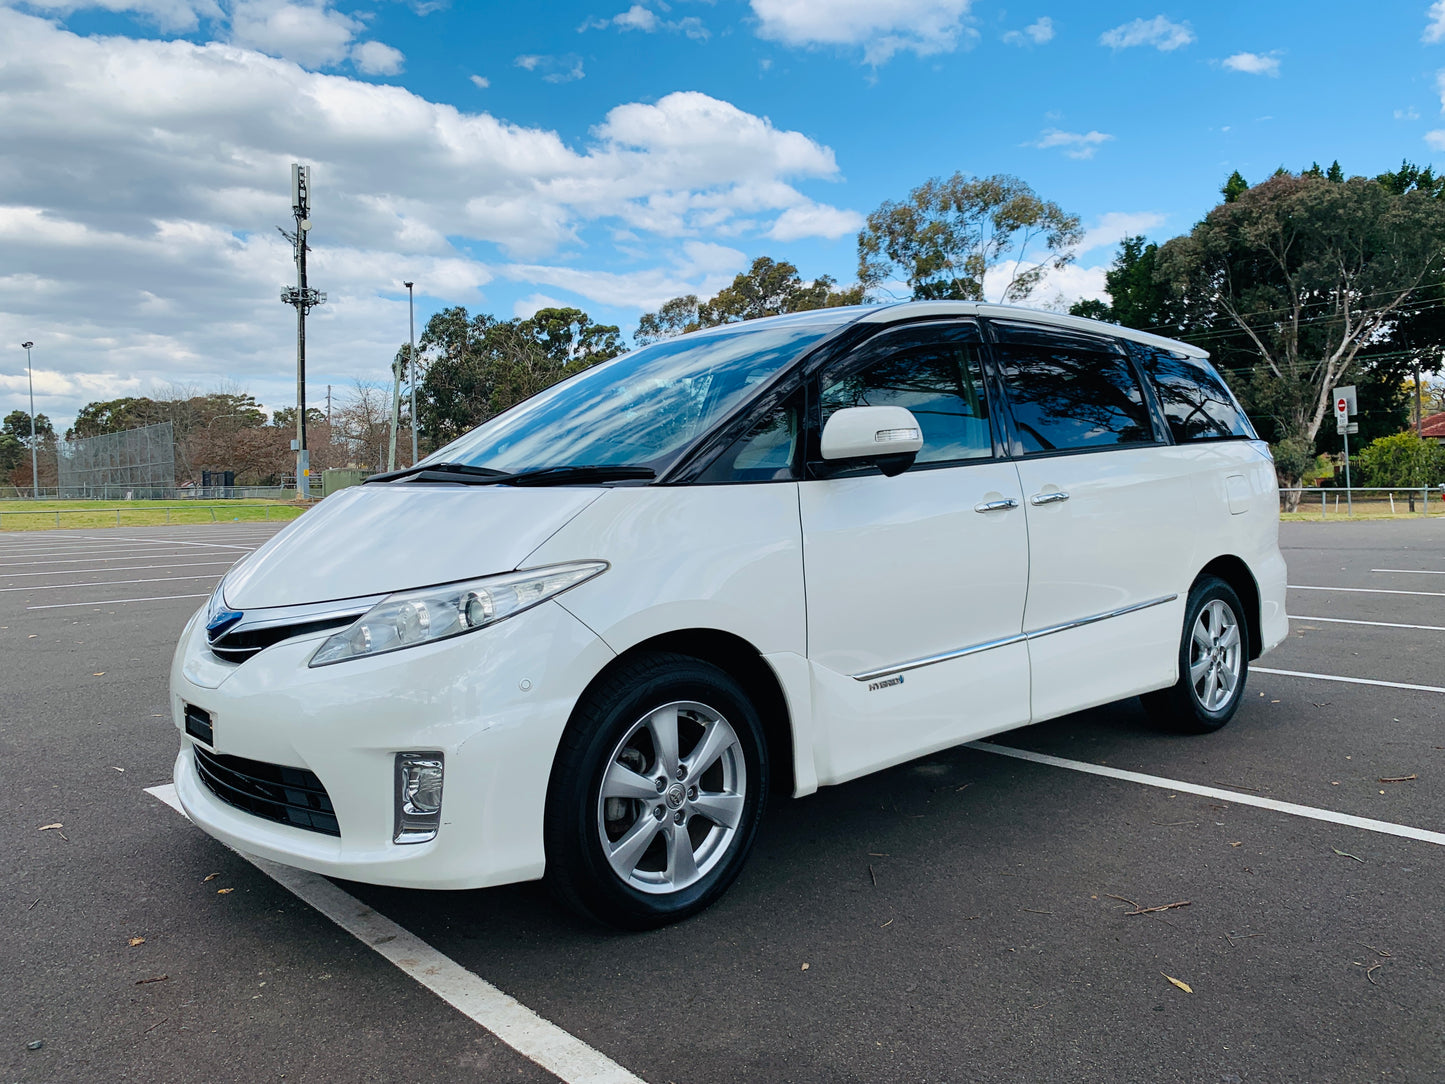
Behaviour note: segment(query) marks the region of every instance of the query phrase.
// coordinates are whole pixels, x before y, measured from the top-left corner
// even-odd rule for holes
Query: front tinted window
[[[1152,347],[1141,347],[1140,351],[1145,369],[1152,380],[1175,443],[1205,440],[1239,438],[1254,439],[1254,431],[1222,380],[1207,363]]]
[[[1026,454],[1107,447],[1155,440],[1142,390],[1122,349],[1108,340],[995,324],[1000,342],[998,354],[1017,432]]]
[[[768,411],[741,437],[699,476],[699,482],[753,482],[787,480],[794,476],[793,466],[801,427],[802,393],[797,391]]]
[[[901,406],[911,411],[921,427],[924,444],[916,459],[918,463],[941,462],[990,457],[993,450],[980,362],[981,338],[976,326],[955,324],[906,328],[883,334],[863,346],[863,364],[849,363],[851,371],[840,377],[823,378],[820,398],[822,424],[839,408],[862,406]]]
[[[434,453],[427,459],[518,472],[559,466],[612,465],[650,466],[661,472],[671,461],[815,344],[855,314],[819,311],[685,335],[648,346],[591,368],[526,400]]]

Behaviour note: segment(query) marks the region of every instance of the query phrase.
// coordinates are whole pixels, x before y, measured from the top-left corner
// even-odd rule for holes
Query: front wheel
[[[1141,697],[1146,709],[1158,720],[1173,729],[1187,733],[1204,733],[1220,729],[1232,718],[1241,701],[1248,673],[1248,633],[1244,610],[1234,589],[1220,577],[1202,577],[1190,591],[1179,654],[1179,680],[1172,687]]]
[[[618,927],[640,929],[677,921],[707,907],[725,891],[740,870],[756,835],[763,807],[768,767],[761,721],[744,691],[724,670],[688,656],[659,654],[634,662],[608,677],[581,702],[562,740],[550,782],[545,827],[548,882],[563,901],[587,915]]]

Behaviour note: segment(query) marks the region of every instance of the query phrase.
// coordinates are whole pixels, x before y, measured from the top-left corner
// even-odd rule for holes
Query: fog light
[[[439,828],[443,789],[444,762],[441,752],[397,753],[395,777],[395,821],[394,842],[400,844],[420,843],[434,839]]]

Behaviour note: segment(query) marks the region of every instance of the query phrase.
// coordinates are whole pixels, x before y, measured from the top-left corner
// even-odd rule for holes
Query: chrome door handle
[[[1019,502],[1015,499],[1011,498],[1004,498],[1004,499],[989,501],[974,505],[974,511],[980,513],[985,513],[1002,510],[1012,509],[1018,507]]]
[[[1066,501],[1069,499],[1069,493],[1062,491],[1051,491],[1032,495],[1030,500],[1033,505],[1037,506]]]

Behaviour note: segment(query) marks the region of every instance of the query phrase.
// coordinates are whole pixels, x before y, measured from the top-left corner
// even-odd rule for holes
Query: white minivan
[[[975,302],[915,302],[823,310],[734,324],[658,342],[590,369],[499,415],[421,462],[330,497],[233,568],[183,632],[171,673],[174,719],[183,736],[174,771],[179,799],[195,824],[243,851],[339,878],[404,887],[462,889],[544,877],[571,906],[618,927],[654,926],[702,910],[729,886],[753,845],[768,792],[798,795],[987,735],[1139,694],[1167,724],[1194,733],[1222,727],[1240,704],[1249,662],[1286,637],[1285,568],[1277,545],[1277,486],[1270,453],[1199,348],[1100,322]]]

